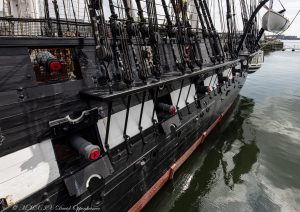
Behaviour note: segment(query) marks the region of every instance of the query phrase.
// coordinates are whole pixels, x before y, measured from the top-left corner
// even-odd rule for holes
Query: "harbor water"
[[[287,50],[269,53],[265,58],[265,62],[262,68],[253,74],[249,75],[246,83],[234,107],[227,116],[186,162],[176,174],[173,181],[169,182],[153,199],[143,211],[148,212],[178,212],[217,211],[300,211],[300,51],[293,52]],[[300,41],[289,41],[284,44],[290,46],[300,45]]]

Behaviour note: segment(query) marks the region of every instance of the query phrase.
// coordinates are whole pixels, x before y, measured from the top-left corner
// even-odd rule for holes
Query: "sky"
[[[300,0],[281,0],[282,3],[286,9],[285,17],[286,16],[291,22],[300,8]],[[286,35],[295,35],[299,37],[300,37],[300,13],[291,26],[287,31],[282,34]],[[111,16],[110,15],[108,4],[108,0],[103,0],[104,4],[104,12],[107,17]],[[276,12],[282,9],[280,5],[279,0],[273,0],[274,4],[273,8]],[[220,29],[220,23],[217,10],[215,13],[217,15],[214,15],[215,21],[215,25],[217,29]],[[237,13],[239,16],[238,4],[239,6],[239,0],[233,0],[231,1],[235,1],[235,5],[237,5]],[[226,8],[226,1],[224,0],[220,0],[221,3],[222,1],[223,8]],[[266,10],[262,8],[260,15],[261,18],[266,11]],[[156,8],[158,9],[158,13],[162,13],[163,15],[163,9],[161,8]],[[2,10],[3,5],[1,0],[0,1],[0,10]],[[212,3],[214,2],[218,2],[218,0],[207,0]],[[74,0],[77,2],[85,2],[82,0]],[[238,22],[239,28],[241,28],[242,24]],[[248,2],[253,1],[255,0],[246,0]],[[30,0],[33,1],[41,1],[39,0]],[[112,0],[115,2],[118,0]],[[136,1],[134,0],[130,0],[134,2]],[[157,0],[158,3],[161,0]],[[170,0],[166,0],[167,3]],[[60,2],[61,0],[57,1]],[[62,15],[63,17],[63,12]]]
[[[300,9],[300,0],[281,0],[282,3],[286,10],[285,14],[283,15],[286,17],[291,21],[292,21],[297,13]],[[284,35],[291,35],[298,36],[300,39],[300,14],[299,14],[289,29],[282,33]],[[240,0],[231,0],[235,2],[236,7],[237,19],[238,29],[242,29],[243,25],[240,18],[240,10],[239,6]],[[274,11],[278,11],[282,10],[282,6],[280,5],[279,0],[273,0],[273,7]],[[220,30],[218,12],[216,12],[217,15],[215,25],[218,30]],[[267,11],[265,8],[262,8],[259,15],[260,19]],[[226,2],[225,0],[221,0],[222,2],[223,8],[226,8]],[[267,35],[272,35],[272,33],[266,32]],[[245,0],[249,3],[251,1],[255,1],[253,0]],[[211,0],[209,1],[213,1],[217,2],[217,0]],[[269,6],[269,3],[266,3],[266,6]]]
[[[281,0],[281,1],[284,6],[286,10],[285,16],[289,18],[290,21],[293,21],[292,20],[300,9],[300,0]],[[282,34],[286,35],[295,35],[299,37],[300,37],[300,13],[297,18],[296,18],[294,22],[287,31]],[[278,0],[274,0],[274,9],[277,8],[280,10],[281,8],[280,3],[279,5]]]

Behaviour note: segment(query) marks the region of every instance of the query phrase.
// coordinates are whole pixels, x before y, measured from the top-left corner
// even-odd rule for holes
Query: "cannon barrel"
[[[55,73],[60,71],[62,69],[62,65],[60,60],[49,52],[47,51],[41,51],[43,52],[39,52],[36,57],[37,63],[45,67],[48,71],[53,72]]]
[[[160,103],[156,106],[158,106],[158,110],[159,109],[162,111],[171,115],[175,115],[177,111],[176,107],[172,105],[169,105],[164,103]]]
[[[76,149],[78,153],[82,155],[86,159],[92,161],[97,160],[100,156],[100,150],[99,146],[93,144],[88,141],[82,137],[78,135],[75,135],[71,137],[70,142],[71,146],[75,149]]]

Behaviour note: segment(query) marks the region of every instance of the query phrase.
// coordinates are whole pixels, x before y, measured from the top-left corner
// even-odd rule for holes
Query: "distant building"
[[[296,36],[290,36],[280,35],[275,37],[279,38],[277,39],[286,40],[300,40],[300,38],[299,38]]]

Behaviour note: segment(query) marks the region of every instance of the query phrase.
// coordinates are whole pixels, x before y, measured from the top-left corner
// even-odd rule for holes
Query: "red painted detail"
[[[127,211],[132,212],[137,212],[142,210],[146,205],[154,196],[163,186],[169,179],[170,174],[170,170],[168,170],[152,187],[148,190],[134,206]]]
[[[203,135],[201,135],[198,139],[184,154],[175,162],[176,166],[175,167],[175,171],[177,171],[181,166],[190,156],[204,140],[205,136]]]
[[[223,116],[219,116],[215,122],[205,131],[205,137],[209,135],[210,133],[219,122],[221,121],[222,117]]]
[[[175,163],[170,167],[170,171],[169,180],[172,180],[176,171],[176,163]]]
[[[212,87],[210,86],[207,87],[208,92],[209,94],[212,90]]]
[[[90,153],[89,158],[91,158],[89,159],[93,161],[98,159],[100,156],[100,150],[98,149],[93,149]]]
[[[177,112],[177,110],[175,106],[171,106],[169,112],[171,115],[175,115]]]
[[[49,66],[51,71],[54,72],[59,72],[60,71],[62,67],[61,63],[57,61],[52,61],[54,62],[51,62]]]
[[[138,212],[142,210],[146,205],[155,195],[164,185],[168,180],[173,179],[174,174],[180,167],[189,157],[194,151],[204,140],[213,129],[221,120],[229,109],[230,109],[233,104],[233,101],[216,120],[197,140],[177,161],[173,164],[171,166],[161,178],[143,195],[128,211],[131,212]]]

